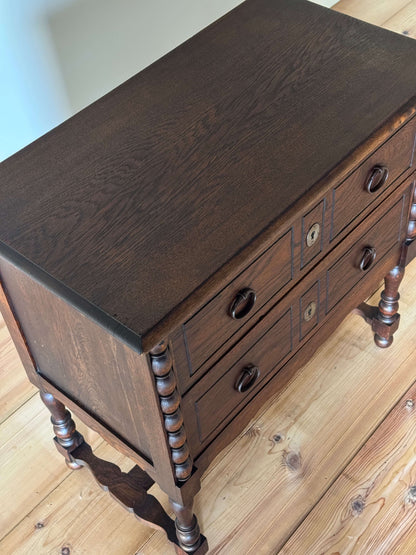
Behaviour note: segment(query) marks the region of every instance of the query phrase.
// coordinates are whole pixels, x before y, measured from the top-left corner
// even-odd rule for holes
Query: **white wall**
[[[240,0],[0,0],[0,160],[7,157],[46,132],[130,77],[239,4]],[[335,4],[330,0],[314,0],[320,4],[328,6]]]
[[[4,158],[33,140],[66,118],[71,115],[60,73],[60,69],[55,57],[55,49],[50,39],[46,20],[44,16],[48,9],[63,3],[68,0],[0,0],[0,159]]]
[[[334,6],[335,4],[338,0],[335,1],[331,0],[310,0],[317,4],[319,4],[328,8]]]

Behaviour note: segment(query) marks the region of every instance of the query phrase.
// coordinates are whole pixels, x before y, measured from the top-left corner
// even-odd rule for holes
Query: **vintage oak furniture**
[[[416,236],[415,147],[416,123],[416,42],[301,0],[249,0],[156,63],[0,165],[1,214],[0,223],[0,263],[2,311],[30,380],[39,387],[43,401],[51,412],[56,446],[72,469],[88,465],[100,483],[142,520],[165,531],[179,553],[206,553],[207,545],[191,508],[202,474],[214,457],[240,432],[276,388],[275,378],[298,368],[353,308],[368,320],[380,348],[390,345],[398,325],[398,289],[404,270],[408,246]],[[137,464],[129,473],[95,457],[78,432],[65,405]],[[173,522],[147,490],[155,480],[168,495],[177,520]],[[378,308],[362,304],[385,275],[385,288]]]

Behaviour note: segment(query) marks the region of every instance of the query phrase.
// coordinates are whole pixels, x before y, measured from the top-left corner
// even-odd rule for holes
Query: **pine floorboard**
[[[416,325],[416,259],[408,268],[401,290],[401,326],[392,348],[382,351],[373,346],[370,330],[357,316],[350,315],[307,365],[298,372],[267,405],[238,439],[212,464],[203,478],[202,489],[195,502],[195,510],[214,553],[237,555],[249,553],[297,555],[325,553],[415,554],[416,492],[410,488],[416,485],[416,410],[405,403],[410,399],[416,400]],[[28,382],[4,324],[0,322],[0,555],[73,554],[145,555],[174,553],[162,534],[143,526],[98,487],[87,470],[69,471],[53,446],[49,414],[41,403],[34,387]],[[341,0],[334,9],[416,38],[416,0]],[[126,470],[133,464],[77,421],[78,428],[93,445],[98,456],[111,460]],[[155,485],[151,491],[166,507],[166,498]]]
[[[298,553],[416,553],[416,540],[414,530],[416,511],[416,384],[414,384],[347,467],[325,495],[306,518],[281,551],[282,555]]]
[[[380,26],[384,26],[385,22],[391,18],[407,5],[414,3],[407,0],[341,0],[332,8],[335,10],[370,23]]]
[[[14,411],[19,409],[28,399],[36,393],[36,388],[28,381],[19,358],[17,356],[5,324],[0,315],[0,354],[1,358],[0,373],[0,424],[8,418]]]

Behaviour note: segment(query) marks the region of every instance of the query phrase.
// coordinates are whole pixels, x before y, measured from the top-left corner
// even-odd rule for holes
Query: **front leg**
[[[376,345],[382,348],[388,348],[392,343],[394,334],[399,327],[400,317],[398,313],[400,296],[398,290],[404,276],[407,255],[408,245],[404,243],[401,250],[401,254],[399,264],[390,271],[385,277],[385,288],[381,294],[381,299],[377,307],[363,303],[353,311],[355,313],[363,317],[372,328]]]
[[[384,348],[389,347],[393,341],[393,335],[399,326],[400,316],[398,313],[400,296],[398,291],[404,275],[408,252],[409,245],[416,240],[416,182],[413,182],[406,237],[402,246],[399,264],[385,277],[385,288],[381,294],[381,299],[378,306],[378,311],[372,323],[372,328],[375,333],[374,338],[375,342],[379,347]]]
[[[177,503],[170,499],[170,503],[176,517],[175,521],[176,533],[178,544],[176,551],[179,555],[185,554],[202,555],[208,551],[207,539],[200,533],[200,531],[197,519],[192,509],[192,505],[186,506]]]
[[[398,291],[404,275],[404,265],[400,264],[390,271],[385,278],[385,288],[381,294],[381,299],[379,303],[376,317],[373,322],[372,328],[375,333],[374,338],[375,342],[379,347],[384,348],[389,347],[393,341],[393,335],[399,326],[400,316],[398,313],[400,295]]]

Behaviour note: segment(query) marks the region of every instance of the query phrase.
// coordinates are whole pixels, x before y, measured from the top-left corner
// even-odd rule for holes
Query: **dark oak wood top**
[[[140,349],[142,339],[147,350],[158,333],[166,333],[196,309],[241,265],[243,248],[261,244],[263,231],[283,218],[303,196],[326,177],[336,165],[384,125],[399,125],[399,116],[416,103],[416,45],[414,41],[301,0],[249,0],[98,101],[0,165],[0,228],[1,252],[32,273],[38,279]]]

